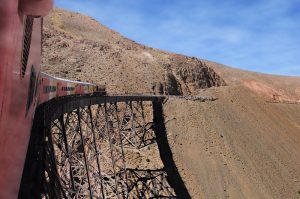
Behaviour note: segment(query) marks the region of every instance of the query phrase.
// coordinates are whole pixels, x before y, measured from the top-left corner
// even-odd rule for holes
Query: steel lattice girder
[[[143,101],[127,101],[125,102],[116,102],[104,103],[96,105],[80,107],[53,120],[48,130],[47,142],[46,165],[45,179],[46,183],[45,188],[46,192],[45,196],[49,198],[53,195],[65,198],[153,198],[162,197],[175,198],[174,190],[170,187],[166,179],[166,173],[163,168],[160,170],[147,170],[126,168],[126,150],[141,150],[145,147],[152,144],[156,144],[153,123],[152,108],[150,103],[145,105]],[[50,188],[55,186],[57,190],[54,191]]]

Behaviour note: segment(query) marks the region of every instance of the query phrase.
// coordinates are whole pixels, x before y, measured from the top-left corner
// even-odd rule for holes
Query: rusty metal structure
[[[75,98],[71,97],[56,98],[38,109],[35,118],[37,118],[34,124],[23,174],[19,198],[77,198],[176,198],[184,192],[176,185],[179,181],[173,178],[180,175],[159,157],[162,165],[158,168],[150,168],[132,163],[134,153],[141,153],[151,147],[157,149],[158,156],[163,155],[159,152],[163,149],[158,138],[160,132],[157,115],[154,107],[160,106],[164,98],[151,96],[83,96]]]

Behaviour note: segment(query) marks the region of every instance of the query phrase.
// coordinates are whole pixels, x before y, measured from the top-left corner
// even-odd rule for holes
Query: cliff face
[[[164,106],[164,111],[167,131],[170,144],[178,170],[193,198],[279,198],[300,198],[300,78],[267,75],[235,69],[213,62],[171,53],[151,48],[138,44],[103,26],[91,18],[59,9],[55,9],[45,20],[43,56],[43,67],[44,71],[59,77],[92,82],[106,85],[110,94],[150,93],[176,95],[192,95],[192,97],[170,97]],[[198,100],[196,96],[205,96],[212,100]]]

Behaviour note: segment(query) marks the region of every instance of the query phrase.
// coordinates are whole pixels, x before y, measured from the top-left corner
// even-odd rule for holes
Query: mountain
[[[53,75],[70,79],[92,82],[106,85],[109,94],[163,94],[170,95],[164,105],[164,112],[168,137],[176,165],[190,193],[193,198],[294,198],[300,198],[300,77],[277,76],[241,70],[205,60],[167,52],[141,45],[102,25],[90,17],[60,9],[54,9],[50,15],[45,18],[43,37],[43,70]],[[197,100],[202,96],[209,100]]]
[[[186,94],[196,94],[199,89],[208,87],[225,85],[223,79],[218,75],[202,61],[194,58],[169,53],[140,45],[101,25],[97,22],[89,17],[56,9],[46,19],[44,25],[44,48],[43,67],[46,72],[62,77],[77,80],[87,81],[106,85],[109,93],[151,93]]]

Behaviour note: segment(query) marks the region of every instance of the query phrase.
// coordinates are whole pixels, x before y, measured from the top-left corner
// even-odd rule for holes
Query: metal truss
[[[132,169],[128,169],[127,171],[129,190],[129,198],[133,198],[131,199],[138,198],[177,198],[173,189],[169,184],[166,178],[167,175],[164,169],[154,170],[146,170]]]
[[[141,150],[145,147],[153,144],[157,144],[153,127],[152,104],[141,101],[125,101],[123,102],[113,102],[80,107],[70,112],[66,113],[55,119],[50,124],[46,134],[45,172],[44,176],[45,186],[44,185],[45,198],[70,198],[74,199],[93,198],[119,198],[176,198],[174,191],[167,182],[165,169],[142,170],[134,168],[126,168],[126,162],[131,161],[130,157],[127,152],[131,150]]]

